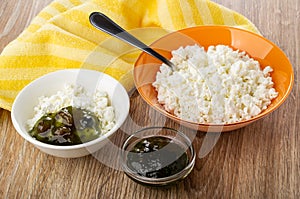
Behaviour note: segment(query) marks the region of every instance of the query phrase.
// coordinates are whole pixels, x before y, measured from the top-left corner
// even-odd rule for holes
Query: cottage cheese
[[[268,66],[261,70],[259,62],[251,58],[244,52],[236,51],[226,45],[210,46],[206,52],[203,47],[196,45],[193,46],[181,47],[173,52],[171,61],[175,64],[176,68],[172,71],[169,67],[163,64],[156,76],[156,80],[153,84],[158,93],[158,99],[159,103],[163,104],[166,110],[185,120],[201,123],[227,124],[249,119],[267,108],[272,99],[276,98],[278,94],[273,87],[274,84],[270,75],[272,68]]]
[[[32,129],[36,122],[38,120],[44,115],[48,113],[52,113],[57,112],[64,107],[71,106],[79,108],[85,109],[94,113],[98,117],[101,122],[101,129],[102,129],[101,133],[104,134],[110,130],[115,124],[115,115],[114,108],[110,105],[110,101],[107,93],[103,91],[97,90],[92,94],[85,90],[83,86],[70,84],[66,84],[62,90],[50,96],[42,96],[37,100],[39,101],[37,105],[34,109],[34,114],[33,118],[27,121],[28,129]]]

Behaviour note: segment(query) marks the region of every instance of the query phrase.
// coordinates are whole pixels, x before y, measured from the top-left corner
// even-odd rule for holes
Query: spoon
[[[173,69],[174,68],[174,64],[170,61],[154,50],[142,42],[126,31],[108,17],[102,13],[98,12],[94,12],[90,15],[89,19],[91,24],[95,27],[102,31],[111,35],[131,45],[138,48],[152,56],[158,59]]]

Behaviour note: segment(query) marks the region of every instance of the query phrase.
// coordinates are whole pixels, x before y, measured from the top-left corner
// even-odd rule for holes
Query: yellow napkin
[[[213,2],[206,0],[149,0],[145,1],[137,0],[55,0],[40,12],[33,20],[27,29],[16,39],[9,44],[3,51],[0,57],[0,107],[5,109],[10,110],[15,97],[22,88],[33,80],[47,73],[61,69],[72,68],[85,68],[103,71],[117,79],[129,90],[133,87],[132,71],[133,65],[140,51],[135,50],[103,33],[91,26],[89,22],[89,16],[91,12],[98,11],[104,13],[118,23],[125,29],[132,30],[132,33],[148,44],[162,36],[168,32],[193,26],[214,24],[234,26],[249,30],[254,32],[258,32],[255,26],[247,19],[243,16],[235,12]]]

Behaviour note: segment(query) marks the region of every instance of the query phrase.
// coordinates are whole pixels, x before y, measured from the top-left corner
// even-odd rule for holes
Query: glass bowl
[[[195,162],[195,153],[190,139],[183,133],[174,129],[166,127],[147,127],[136,132],[127,138],[123,144],[120,157],[121,167],[127,176],[136,182],[144,185],[157,186],[163,186],[172,184],[181,180],[188,176],[188,175],[193,169]]]

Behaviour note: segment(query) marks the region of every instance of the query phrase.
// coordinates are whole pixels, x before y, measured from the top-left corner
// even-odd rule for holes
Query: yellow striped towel
[[[0,107],[5,109],[10,110],[15,97],[22,88],[33,80],[45,74],[56,70],[70,68],[85,68],[103,71],[117,79],[128,89],[133,88],[132,70],[134,62],[140,52],[117,40],[112,38],[106,34],[101,32],[90,25],[89,18],[90,13],[94,11],[99,11],[104,13],[126,29],[130,31],[135,35],[148,44],[162,36],[168,32],[188,27],[202,25],[213,25],[211,24],[234,26],[250,30],[254,32],[258,32],[255,26],[247,19],[243,16],[235,12],[213,2],[206,0],[150,0],[146,1],[136,0],[54,0],[51,4],[44,8],[33,20],[27,29],[17,38],[5,47],[0,57]]]

